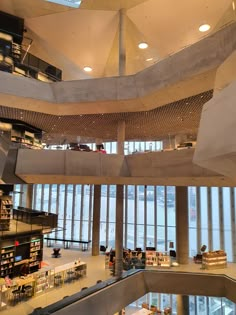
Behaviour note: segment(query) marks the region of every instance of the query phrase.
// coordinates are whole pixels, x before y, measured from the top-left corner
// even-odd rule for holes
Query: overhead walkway
[[[150,292],[154,292],[171,294],[192,295],[198,295],[220,297],[225,297],[236,303],[236,280],[222,274],[200,273],[188,273],[175,271],[151,270],[139,270],[139,271],[123,274],[122,278],[114,280],[108,280],[66,298],[44,308],[39,308],[34,310],[30,315],[48,315],[52,314],[57,315],[71,314],[69,315],[85,314],[89,313],[99,315],[112,315],[119,311],[139,298]]]
[[[92,152],[81,152],[69,150],[41,150],[19,149],[17,156],[15,171],[16,176],[26,183],[59,184],[112,184],[135,185],[164,185],[187,186],[236,186],[236,182],[215,172],[207,170],[192,163],[194,153],[194,149],[177,150],[134,154],[125,156],[116,154],[104,154]]]

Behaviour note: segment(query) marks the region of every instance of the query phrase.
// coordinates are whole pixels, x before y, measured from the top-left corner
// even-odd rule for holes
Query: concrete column
[[[115,274],[118,278],[122,275],[123,269],[123,210],[124,212],[123,205],[123,193],[124,189],[123,185],[117,185],[116,188],[116,229],[115,252],[116,250],[115,259]],[[126,40],[125,38],[126,10],[122,8],[119,12],[119,75],[122,76],[126,74]],[[119,121],[117,131],[117,153],[124,155],[125,128],[125,121]],[[120,310],[119,315],[123,314]]]
[[[187,141],[187,135],[181,134],[180,135],[176,135],[175,138],[175,147],[176,147],[181,144]]]
[[[168,149],[175,149],[175,137],[173,136],[168,136],[168,138],[164,138],[162,141],[162,144],[163,150]]]
[[[28,208],[32,208],[33,202],[33,184],[27,184],[26,192],[26,196],[25,207]]]
[[[116,188],[116,222],[115,243],[115,274],[118,278],[122,275],[123,269],[123,189],[124,189],[123,185],[117,185]]]
[[[92,256],[96,256],[99,255],[100,249],[99,238],[100,240],[100,216],[101,196],[101,185],[94,185],[94,193],[93,212],[93,218],[92,237]]]
[[[125,36],[126,26],[126,11],[125,9],[121,9],[119,12],[119,75],[122,76],[126,74],[126,40]]]
[[[181,264],[188,264],[189,260],[189,243],[188,222],[188,187],[178,186],[180,187],[176,187],[176,246],[177,262]]]
[[[125,121],[118,121],[117,134],[117,153],[123,155],[124,155],[124,149],[125,133]]]
[[[185,315],[189,315],[189,297],[184,295],[177,295],[177,314],[179,315],[183,314]]]

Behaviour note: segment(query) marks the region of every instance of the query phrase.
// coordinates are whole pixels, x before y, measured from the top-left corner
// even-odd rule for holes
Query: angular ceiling
[[[185,48],[216,32],[224,26],[235,21],[235,11],[231,0],[181,0],[177,1],[155,0],[83,0],[79,9],[73,9],[41,0],[0,0],[0,10],[21,17],[25,19],[26,36],[33,40],[29,52],[61,69],[63,73],[63,80],[76,80],[114,76],[118,76],[119,42],[119,9],[126,9],[125,41],[126,47],[126,74],[128,75],[136,73]],[[117,139],[117,120],[126,120],[126,140],[138,139],[149,140],[159,139],[173,135],[183,133],[196,137],[203,104],[211,98],[213,85],[208,84],[204,93],[197,95],[186,93],[186,97],[181,94],[181,100],[173,103],[165,102],[166,106],[149,111],[125,113],[78,115],[64,116],[60,117],[22,109],[0,106],[0,117],[20,119],[45,131],[44,140],[48,143],[60,143],[76,141],[77,135],[89,139],[100,138],[108,141]],[[198,29],[203,22],[211,25],[211,29],[205,33],[200,33]],[[137,44],[144,41],[149,44],[148,50],[139,50]],[[89,74],[84,72],[83,66],[91,66],[94,70]],[[24,44],[29,43],[25,39]]]
[[[61,144],[73,142],[77,142],[77,135],[87,142],[94,142],[96,138],[102,139],[105,141],[117,141],[117,131],[118,121],[125,121],[126,127],[126,140],[141,140],[145,141],[152,140],[160,140],[169,136],[173,136],[177,134],[183,134],[188,135],[190,139],[195,139],[197,132],[201,115],[202,108],[205,103],[212,98],[212,90],[204,93],[184,99],[150,111],[140,112],[104,114],[60,116],[46,114],[14,108],[0,106],[0,117],[21,120],[44,131],[43,139],[46,144]]]
[[[63,80],[73,80],[92,77],[118,76],[118,37],[119,9],[125,8],[127,17],[125,30],[126,36],[126,74],[133,74],[186,47],[217,30],[223,26],[235,20],[235,12],[232,6],[232,0],[180,0],[176,2],[163,0],[83,0],[79,9],[74,9],[42,0],[0,0],[0,10],[25,18],[26,36],[32,38],[33,42],[30,52],[63,70]],[[206,33],[200,33],[198,29],[203,22],[211,25],[211,29]],[[137,45],[143,41],[149,43],[149,48],[145,50],[140,50]],[[83,71],[83,66],[90,66],[94,69],[89,75]]]

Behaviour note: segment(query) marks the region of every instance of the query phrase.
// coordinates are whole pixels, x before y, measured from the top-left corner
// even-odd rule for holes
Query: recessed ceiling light
[[[208,24],[203,24],[199,27],[199,31],[201,32],[205,32],[209,30],[210,29],[210,25]]]
[[[92,70],[92,68],[88,66],[85,66],[84,69],[85,72],[91,72]]]
[[[142,43],[139,43],[138,47],[141,49],[146,49],[148,46],[148,44],[144,42],[140,42]]]
[[[152,61],[154,59],[152,58],[147,58],[146,61]]]

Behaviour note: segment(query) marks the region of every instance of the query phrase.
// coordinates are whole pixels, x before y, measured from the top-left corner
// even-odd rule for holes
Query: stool
[[[82,276],[80,267],[76,267],[75,270],[75,279],[78,279]]]
[[[24,287],[24,298],[28,298],[32,297],[33,293],[33,289],[32,285],[28,285]]]
[[[62,285],[62,276],[60,275],[56,275],[54,278],[54,282],[55,286],[59,286]]]
[[[74,271],[71,270],[67,272],[67,282],[71,282],[74,278]]]
[[[12,301],[13,305],[14,305],[21,300],[21,293],[22,293],[20,289],[16,289],[12,291]]]

